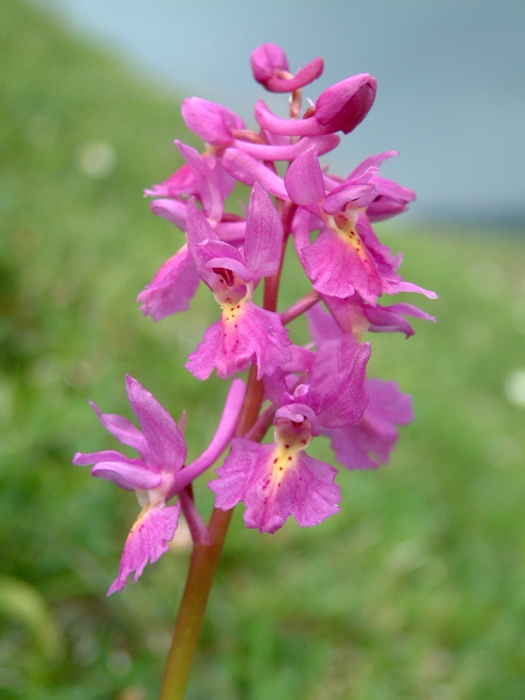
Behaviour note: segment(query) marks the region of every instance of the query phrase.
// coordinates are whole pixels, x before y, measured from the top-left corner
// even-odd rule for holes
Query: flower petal
[[[340,498],[339,487],[333,483],[337,471],[332,466],[314,459],[299,451],[290,461],[286,456],[283,463],[277,453],[275,444],[261,445],[237,437],[232,442],[232,451],[217,472],[219,479],[211,482],[208,487],[216,494],[215,506],[226,511],[242,500],[246,506],[244,517],[247,527],[257,528],[262,532],[274,532],[282,526],[289,515],[293,515],[301,526],[313,526],[339,510],[338,505]]]
[[[186,444],[174,420],[153,396],[139,382],[129,375],[126,375],[126,388],[131,406],[141,426],[149,447],[155,466],[161,471],[173,473],[182,467],[186,456]]]
[[[141,455],[145,455],[148,451],[147,443],[141,431],[132,423],[127,418],[113,414],[102,414],[94,402],[90,401],[89,402],[103,426],[123,444],[130,446],[134,449]]]
[[[229,148],[224,152],[223,159],[223,168],[236,179],[250,186],[257,182],[269,193],[284,200],[289,199],[282,178],[256,159],[234,148]]]
[[[346,134],[353,130],[367,115],[373,104],[375,97],[377,85],[376,80],[368,74],[358,74],[331,86],[320,95],[316,102],[315,118],[327,133],[341,130]]]
[[[246,265],[255,277],[264,277],[274,274],[278,270],[280,262],[283,237],[283,228],[278,214],[270,199],[269,195],[257,181],[253,187],[249,202],[248,216],[246,226],[244,252]]]
[[[366,343],[360,346],[355,351],[355,341],[351,336],[343,335],[338,343],[339,365],[339,372],[336,377],[334,388],[322,396],[322,405],[318,418],[321,425],[328,428],[341,427],[358,422],[361,418],[368,404],[368,397],[366,379],[366,368],[371,352],[370,344]],[[322,393],[315,383],[314,365],[312,372],[312,385]]]
[[[165,262],[155,275],[153,279],[137,297],[137,302],[141,303],[141,310],[144,315],[150,315],[156,322],[170,315],[189,309],[189,303],[197,291],[200,279],[187,245],[184,245],[177,253]]]
[[[324,200],[325,194],[324,183],[321,168],[319,164],[317,149],[312,147],[305,152],[299,155],[290,166],[285,177],[285,185],[289,196],[292,201],[299,205],[309,205],[319,203]]]
[[[261,379],[265,374],[272,374],[279,365],[291,359],[290,342],[278,314],[262,309],[249,301],[243,303],[240,309],[233,309],[229,317],[224,310],[220,321],[208,328],[195,352],[190,355],[186,368],[201,380],[207,379],[215,367],[219,376],[224,379],[246,369],[251,361],[257,364],[257,378]]]
[[[213,171],[209,166],[205,158],[201,155],[193,148],[175,139],[175,144],[194,174],[196,183],[196,187],[205,212],[208,219],[217,223],[222,218],[223,208],[223,198],[222,193]]]
[[[186,203],[171,199],[156,199],[150,202],[150,206],[152,213],[169,221],[183,231],[187,230],[186,229],[187,206]]]
[[[108,596],[117,591],[121,592],[125,586],[127,577],[135,571],[134,582],[138,580],[148,562],[152,563],[158,560],[169,548],[168,543],[173,539],[178,522],[180,510],[180,504],[178,503],[173,506],[157,506],[143,512],[135,522],[127,538],[121,559],[118,577],[108,590]]]
[[[245,124],[235,113],[221,105],[198,97],[194,97],[183,100],[181,111],[182,116],[188,128],[194,132],[207,143],[218,145],[228,144],[232,138],[231,131],[236,130],[241,130],[245,128]]]
[[[377,379],[372,379],[368,381],[369,403],[362,420],[358,424],[349,426],[338,430],[329,430],[323,431],[330,439],[338,461],[349,469],[358,469],[375,468],[388,462],[391,452],[397,441],[399,432],[395,425],[405,425],[414,419],[411,403],[411,397],[400,392],[395,382],[387,382]]]
[[[126,456],[119,452],[112,450],[105,450],[91,453],[76,453],[73,458],[72,463],[77,466],[85,466],[95,464],[104,461],[125,461],[129,459]]]
[[[114,483],[127,490],[137,489],[143,489],[147,490],[155,488],[159,486],[162,480],[161,476],[159,472],[148,469],[146,465],[142,463],[134,463],[122,460],[123,461],[104,461],[98,462],[91,470],[91,474],[97,478],[101,478]]]

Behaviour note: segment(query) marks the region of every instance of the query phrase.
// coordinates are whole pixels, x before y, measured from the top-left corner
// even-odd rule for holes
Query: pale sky
[[[378,97],[368,117],[343,143],[331,164],[344,176],[365,156],[394,148],[402,154],[385,165],[382,174],[418,191],[414,215],[471,216],[476,218],[525,217],[525,0],[353,0],[260,0],[256,4],[240,0],[191,0],[39,0],[63,11],[74,28],[107,44],[141,70],[184,96],[198,95],[227,105],[250,123],[254,101],[261,97],[277,110],[275,99],[252,81],[248,54],[261,42],[279,43],[287,52],[292,70],[321,54],[325,60],[325,74],[304,92],[314,100],[323,88],[354,73],[369,72],[378,79]]]

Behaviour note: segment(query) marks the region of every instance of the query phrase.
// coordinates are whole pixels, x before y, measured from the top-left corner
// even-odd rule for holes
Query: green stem
[[[233,510],[225,511],[214,509],[209,523],[210,545],[196,545],[193,550],[187,580],[176,623],[172,642],[165,669],[159,700],[183,700],[198,640],[208,598],[222,551]],[[256,422],[264,396],[262,381],[257,380],[257,366],[251,366],[246,393],[236,432],[238,436],[244,435]]]
[[[166,666],[159,700],[183,700],[195,652],[209,594],[220,557],[233,510],[225,511],[214,509],[209,526],[211,546],[199,545],[194,547],[185,589]]]
[[[194,547],[185,588],[165,669],[159,700],[183,700],[190,673],[208,598],[220,558],[233,510],[224,511],[214,508],[209,525],[210,545],[199,544]],[[262,381],[257,379],[257,366],[251,365],[246,392],[235,435],[244,436],[256,423],[264,398],[264,389]],[[283,222],[284,236],[279,269],[275,275],[265,278],[264,301],[263,305],[266,310],[276,311],[280,278],[292,218],[295,205],[278,201],[278,209]]]

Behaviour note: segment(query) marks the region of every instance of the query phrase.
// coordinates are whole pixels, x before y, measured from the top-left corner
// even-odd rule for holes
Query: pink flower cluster
[[[186,449],[181,427],[137,380],[127,377],[128,398],[142,430],[123,417],[96,412],[103,425],[124,444],[134,448],[140,457],[132,459],[114,450],[75,455],[74,464],[93,464],[92,474],[136,492],[142,510],[127,538],[118,575],[109,592],[122,589],[130,572],[139,577],[148,561],[156,561],[169,547],[182,508],[196,543],[207,543],[208,532],[192,500],[191,482],[216,461],[230,443],[232,447],[209,487],[215,494],[215,507],[226,511],[242,501],[246,526],[274,533],[292,514],[301,526],[313,526],[339,510],[340,494],[334,466],[308,456],[307,447],[319,434],[329,437],[338,463],[349,469],[367,469],[386,463],[398,437],[398,427],[413,419],[410,396],[402,394],[395,383],[366,377],[371,348],[363,339],[367,332],[415,333],[406,316],[435,320],[409,303],[379,304],[379,297],[414,291],[435,299],[435,294],[404,280],[398,272],[401,259],[380,243],[371,224],[402,213],[415,198],[414,192],[380,176],[380,164],[398,153],[390,151],[369,157],[342,179],[319,164],[319,157],[336,148],[341,140],[336,132],[351,133],[367,115],[376,95],[376,80],[364,73],[332,85],[302,112],[301,89],[321,75],[324,62],[318,57],[295,74],[290,72],[286,56],[280,47],[265,43],[250,56],[254,78],[270,92],[289,93],[289,118],[279,118],[260,100],[255,107],[256,131],[249,130],[240,117],[225,107],[196,97],[184,100],[181,111],[186,125],[205,142],[202,152],[175,140],[185,164],[164,182],[149,189],[152,211],[186,232],[186,243],[161,268],[138,297],[143,313],[157,321],[188,308],[201,280],[208,287],[219,305],[218,319],[207,331],[185,366],[202,381],[214,371],[224,380],[253,366],[264,387],[264,405],[254,426],[245,436],[234,437],[245,396],[245,385],[239,378],[233,381],[216,436],[201,457],[185,467]],[[278,313],[277,294],[289,237],[313,290],[285,311]],[[290,342],[286,325],[305,312],[312,342],[302,348]],[[244,217],[227,211],[227,203],[237,181],[251,187],[251,193]],[[264,305],[254,302],[254,292],[263,279],[265,283]],[[274,433],[272,442],[260,443],[273,423]]]

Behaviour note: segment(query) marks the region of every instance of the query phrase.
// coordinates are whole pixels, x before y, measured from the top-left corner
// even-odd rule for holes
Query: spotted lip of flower
[[[215,368],[222,379],[245,369],[255,357],[258,370],[258,378],[274,372],[276,367],[290,358],[288,335],[278,314],[259,308],[252,301],[253,288],[258,279],[274,274],[279,266],[283,234],[281,223],[268,195],[259,184],[255,184],[250,199],[244,245],[242,252],[219,239],[193,200],[188,203],[188,234],[189,246],[201,278],[209,286],[222,309],[221,319],[206,331],[202,342],[190,357],[186,366],[198,379],[206,379]]]
[[[317,524],[337,511],[340,499],[339,488],[334,483],[336,471],[331,465],[312,458],[304,452],[313,437],[319,434],[323,428],[337,428],[360,421],[368,401],[365,383],[365,371],[370,352],[368,343],[357,348],[350,338],[344,337],[337,341],[337,352],[329,360],[330,366],[317,373],[311,385],[300,384],[293,393],[289,393],[282,371],[278,370],[273,377],[265,381],[265,387],[272,402],[280,404],[275,414],[275,431],[274,444],[260,445],[239,437],[232,441],[232,449],[222,466],[216,471],[219,478],[208,485],[216,495],[216,507],[227,510],[243,500],[246,507],[244,519],[247,526],[257,528],[262,532],[273,532],[282,526],[289,515],[293,515],[301,526],[309,526]]]

